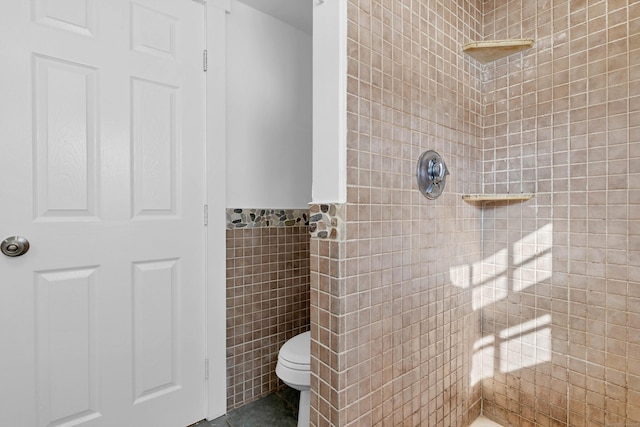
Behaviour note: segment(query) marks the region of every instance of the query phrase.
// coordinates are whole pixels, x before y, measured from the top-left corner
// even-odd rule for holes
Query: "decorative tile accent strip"
[[[345,237],[345,204],[309,204],[309,231],[312,238],[328,239],[335,240],[343,240]]]
[[[235,209],[226,209],[226,229],[249,228],[281,227],[300,226],[309,225],[309,211],[306,209]]]

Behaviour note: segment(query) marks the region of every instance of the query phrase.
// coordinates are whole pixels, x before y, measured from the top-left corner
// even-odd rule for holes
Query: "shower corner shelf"
[[[515,194],[468,194],[462,195],[462,199],[467,202],[472,203],[495,202],[508,201],[526,201],[531,199],[534,197],[534,193],[519,193]]]
[[[467,43],[463,47],[463,52],[464,52],[482,63],[488,63],[522,51],[533,47],[534,43],[534,39],[511,39],[507,40],[480,41]]]

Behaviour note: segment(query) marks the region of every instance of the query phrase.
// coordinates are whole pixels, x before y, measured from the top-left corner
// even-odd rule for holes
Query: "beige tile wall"
[[[595,1],[578,0],[516,1],[484,1],[484,34],[486,38],[532,37],[537,46],[523,55],[501,60],[487,67],[483,85],[484,105],[484,175],[486,192],[536,191],[536,199],[526,203],[486,207],[484,222],[484,280],[482,306],[484,344],[483,389],[485,415],[511,426],[640,426],[640,197],[640,2],[623,0]]]
[[[348,42],[348,192],[346,236],[335,241],[313,239],[311,246],[312,292],[312,425],[465,425],[478,413],[481,384],[485,414],[509,426],[607,426],[640,424],[640,95],[640,2],[565,0],[537,2],[488,0],[480,3],[481,11],[466,3],[443,1],[350,0]],[[427,147],[441,151],[452,173],[445,195],[429,203],[414,190],[414,160]],[[483,67],[461,55],[459,46],[468,40],[533,37],[537,44],[531,51]],[[533,201],[467,206],[459,200],[460,193],[537,193]]]
[[[227,408],[231,410],[274,391],[282,385],[275,373],[278,351],[287,339],[309,329],[309,234],[307,226],[287,226],[281,227],[247,228],[227,230],[227,361],[228,398]]]
[[[482,127],[481,69],[459,53],[463,42],[477,39],[481,31],[482,12],[470,2],[423,0],[348,0],[348,119],[346,235],[336,240],[311,239],[312,426],[465,426],[480,413],[480,384],[471,385],[474,342],[479,338],[480,312],[473,309],[473,282],[479,280],[481,255],[481,211],[461,201],[461,194],[481,191]],[[415,184],[415,165],[420,154],[427,149],[438,150],[452,172],[443,196],[430,202],[419,193]]]

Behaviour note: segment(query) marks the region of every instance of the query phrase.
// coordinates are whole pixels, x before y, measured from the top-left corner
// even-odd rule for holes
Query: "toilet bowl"
[[[300,391],[300,398],[298,416],[298,427],[308,427],[310,420],[310,332],[306,332],[295,336],[287,341],[281,348],[278,354],[278,361],[276,367],[276,375],[287,385],[295,389]]]

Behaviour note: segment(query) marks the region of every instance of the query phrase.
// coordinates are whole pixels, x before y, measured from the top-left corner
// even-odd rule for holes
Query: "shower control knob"
[[[428,150],[421,155],[418,161],[416,171],[416,175],[419,191],[428,199],[435,199],[441,195],[446,183],[446,178],[449,174],[448,168],[440,155],[436,152],[432,150]]]
[[[0,244],[0,249],[4,255],[11,257],[17,257],[25,254],[29,249],[29,244],[28,240],[23,237],[17,236],[13,236],[5,239]]]

